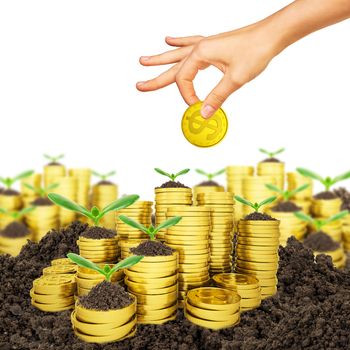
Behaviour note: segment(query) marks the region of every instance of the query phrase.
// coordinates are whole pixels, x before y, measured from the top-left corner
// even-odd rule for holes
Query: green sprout
[[[222,169],[214,173],[208,173],[203,170],[199,169],[196,169],[196,171],[197,173],[207,177],[207,178],[210,182],[213,178],[222,174],[225,172],[225,169]]]
[[[285,150],[285,148],[281,148],[274,152],[267,151],[266,149],[260,148],[259,151],[264,154],[268,155],[269,158],[273,158],[277,155],[283,153]]]
[[[110,177],[115,175],[116,173],[116,171],[112,171],[108,173],[104,174],[99,173],[95,171],[92,171],[92,174],[95,176],[100,178],[102,180],[100,181],[105,181]]]
[[[98,265],[83,257],[79,255],[72,253],[68,253],[67,256],[72,262],[82,267],[90,269],[95,271],[99,273],[104,276],[106,281],[110,282],[113,274],[119,270],[132,267],[144,258],[144,256],[140,256],[134,255],[130,256],[114,265],[112,267],[106,264],[103,268],[99,267]]]
[[[11,189],[14,183],[18,181],[28,177],[32,175],[34,172],[33,170],[29,170],[21,173],[12,178],[8,177],[5,178],[1,177],[0,176],[0,181],[7,189]]]
[[[0,213],[10,217],[16,221],[19,221],[23,216],[36,209],[36,207],[26,207],[21,210],[17,211],[10,211],[4,208],[0,208]]]
[[[104,216],[108,213],[112,211],[116,211],[127,207],[131,205],[140,198],[138,195],[131,195],[125,196],[119,199],[112,202],[101,210],[95,206],[90,210],[65,197],[55,193],[49,193],[48,198],[55,204],[69,210],[73,211],[82,215],[92,220],[95,226],[99,226],[99,223]]]
[[[181,175],[187,174],[190,170],[191,169],[184,169],[175,174],[170,174],[158,168],[154,168],[155,171],[162,175],[167,177],[171,179],[171,181],[175,181],[176,178]]]
[[[58,163],[58,161],[62,159],[63,157],[64,159],[64,154],[61,154],[57,156],[51,156],[47,154],[44,154],[44,157],[50,161],[50,163]]]
[[[304,168],[298,168],[296,169],[298,173],[304,176],[318,181],[325,186],[325,191],[329,191],[332,186],[337,183],[341,181],[346,180],[350,178],[350,171],[347,172],[333,178],[332,178],[328,176],[324,178],[314,172]]]
[[[332,216],[327,219],[315,219],[308,215],[300,211],[301,212],[294,212],[294,215],[301,220],[309,223],[313,225],[316,229],[316,231],[320,231],[322,227],[326,225],[339,220],[343,218],[349,214],[349,210],[344,210]]]
[[[253,203],[237,195],[233,197],[239,202],[252,208],[255,212],[259,212],[260,208],[264,206],[265,205],[269,204],[276,200],[277,198],[276,196],[270,197],[264,200],[259,203]]]
[[[275,192],[279,193],[283,198],[284,201],[289,201],[289,199],[296,195],[296,194],[301,192],[308,188],[310,186],[309,184],[305,184],[295,189],[290,191],[286,190],[285,191],[274,185],[270,184],[266,184],[265,186],[272,191]]]
[[[177,216],[176,216],[165,221],[156,227],[152,225],[150,225],[147,229],[147,227],[124,215],[120,215],[118,218],[126,224],[145,233],[149,236],[151,240],[155,240],[155,237],[158,232],[163,229],[166,229],[177,224],[182,218],[183,217]]]
[[[46,198],[49,192],[50,191],[60,186],[56,183],[51,184],[46,187],[35,187],[29,184],[25,183],[24,182],[24,186],[27,188],[31,190],[42,198]]]

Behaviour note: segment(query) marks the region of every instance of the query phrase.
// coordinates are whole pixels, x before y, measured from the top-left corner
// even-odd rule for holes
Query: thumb
[[[236,84],[230,79],[228,75],[224,75],[222,79],[214,89],[209,94],[204,101],[201,109],[201,113],[202,117],[206,119],[211,117],[215,113],[217,109],[219,109],[226,99],[234,92],[239,89],[240,86]]]

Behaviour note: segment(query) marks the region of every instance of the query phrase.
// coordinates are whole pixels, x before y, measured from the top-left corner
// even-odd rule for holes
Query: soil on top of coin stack
[[[112,182],[107,180],[102,180],[98,182],[97,185],[116,185]]]
[[[32,202],[31,201],[31,205],[38,206],[51,206],[55,204],[52,202],[47,198],[40,197],[36,199]]]
[[[167,256],[172,255],[175,251],[170,247],[159,241],[151,240],[146,240],[138,245],[137,247],[131,248],[130,247],[130,251],[135,255],[154,256]]]
[[[46,165],[48,166],[62,166],[62,164],[58,162],[51,162]]]
[[[91,290],[87,295],[80,298],[79,303],[85,308],[93,310],[105,311],[119,309],[126,307],[131,304],[135,300],[117,283],[113,283],[105,281],[94,286]]]
[[[213,186],[217,187],[221,185],[220,184],[212,180],[206,180],[208,181],[204,181],[198,184],[197,186]]]
[[[1,231],[0,232],[0,236],[6,237],[9,238],[18,238],[23,237],[29,234],[30,231],[29,230],[23,223],[19,222],[13,222],[9,224]]]
[[[281,163],[281,161],[279,159],[275,158],[269,158],[265,159],[261,162],[264,163]]]
[[[285,201],[279,203],[270,209],[275,212],[296,212],[301,210],[302,208],[298,206],[294,203],[289,201]]]
[[[168,181],[164,183],[159,187],[156,187],[156,189],[163,188],[188,188],[190,187],[186,186],[183,184],[177,181]]]
[[[249,214],[242,219],[242,220],[247,221],[255,220],[272,221],[272,220],[275,221],[276,219],[267,214],[258,212],[254,212],[250,214]]]
[[[346,189],[342,187],[335,190],[334,189],[334,193],[342,200],[342,203],[341,210],[349,210],[350,212],[350,192]]]
[[[100,240],[98,239],[108,239],[115,238],[116,234],[116,231],[109,229],[104,228],[102,227],[94,226],[90,226],[80,235],[85,238]]]
[[[329,200],[338,198],[338,197],[335,192],[329,191],[324,191],[312,196],[316,199],[325,200]]]
[[[21,194],[17,191],[13,189],[2,189],[1,194],[3,195],[12,196],[16,196]]]
[[[340,248],[340,244],[332,239],[330,236],[325,233],[321,231],[320,232],[312,233],[305,238],[303,242],[305,246],[306,246],[314,251],[322,252],[333,251],[339,248]]]

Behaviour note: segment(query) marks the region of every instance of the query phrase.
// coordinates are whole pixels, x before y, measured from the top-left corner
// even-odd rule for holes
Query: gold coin
[[[174,312],[172,316],[163,319],[157,320],[158,319],[152,320],[148,318],[145,319],[142,315],[138,315],[137,319],[138,323],[143,324],[154,324],[158,325],[159,324],[163,324],[165,323],[176,319],[176,312]]]
[[[77,266],[71,265],[54,265],[44,268],[42,272],[43,274],[43,275],[62,274],[75,274],[77,270]]]
[[[31,303],[34,306],[40,310],[46,312],[59,312],[71,309],[75,308],[74,307],[74,303],[73,303],[69,305],[62,306],[61,304],[44,304],[38,303],[32,300]]]
[[[224,274],[220,274],[213,276],[214,283],[218,283],[224,285],[231,288],[235,288],[241,290],[245,290],[258,288],[259,287],[259,283],[258,279],[253,276],[246,275],[234,273],[222,273]]]
[[[260,306],[261,302],[261,299],[260,294],[259,292],[259,297],[255,298],[247,298],[241,299],[241,308],[256,308]]]
[[[221,108],[217,110],[211,118],[205,119],[201,116],[200,111],[202,106],[202,102],[200,101],[187,108],[183,116],[181,125],[182,127],[182,131],[186,139],[192,144],[199,147],[210,147],[215,145],[219,143],[225,136],[227,131],[228,125],[228,121],[225,112]]]
[[[59,259],[55,259],[51,261],[51,265],[76,265],[68,258],[57,258]]]
[[[176,275],[178,274],[167,277],[155,278],[149,278],[148,275],[144,277],[138,277],[134,275],[131,276],[130,273],[129,276],[125,278],[131,283],[141,284],[145,286],[149,286],[152,288],[164,288],[169,287],[177,283],[178,276]]]

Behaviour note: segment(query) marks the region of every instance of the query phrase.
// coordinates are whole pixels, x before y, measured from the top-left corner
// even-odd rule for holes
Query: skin
[[[203,102],[201,113],[204,118],[210,118],[215,112],[231,94],[263,72],[273,58],[293,43],[316,31],[344,20],[350,18],[350,0],[297,0],[274,14],[252,25],[228,32],[206,37],[200,36],[178,37],[165,37],[165,43],[176,48],[158,55],[140,57],[140,63],[144,66],[172,65],[170,68],[155,78],[147,81],[138,82],[135,87],[142,92],[158,90],[175,82],[186,104],[191,105],[199,101],[194,86],[193,81],[199,71],[215,65],[223,74],[221,81],[216,85]]]

